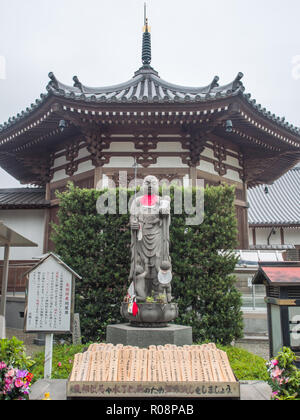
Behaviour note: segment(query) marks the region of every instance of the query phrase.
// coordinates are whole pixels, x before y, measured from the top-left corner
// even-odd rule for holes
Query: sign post
[[[80,320],[79,313],[75,313],[77,314],[74,314],[73,323],[73,330],[72,334],[73,338],[73,345],[80,345],[82,344],[81,335]]]
[[[44,372],[44,379],[51,379],[52,371],[52,366],[53,346],[53,334],[46,334],[45,341],[45,353]]]
[[[26,297],[25,320],[24,331],[27,333],[46,333],[44,375],[45,379],[51,379],[52,365],[53,339],[54,334],[63,334],[72,333],[74,312],[75,279],[82,279],[55,254],[50,253],[26,274],[27,280]]]

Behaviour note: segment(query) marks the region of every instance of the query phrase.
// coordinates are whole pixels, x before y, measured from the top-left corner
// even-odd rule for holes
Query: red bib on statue
[[[143,195],[145,196],[141,197],[140,201],[142,205],[148,207],[152,207],[156,205],[158,201],[158,196],[154,195]]]

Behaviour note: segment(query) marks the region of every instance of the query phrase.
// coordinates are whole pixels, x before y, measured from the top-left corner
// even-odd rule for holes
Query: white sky
[[[232,81],[240,70],[244,73],[243,84],[256,100],[277,116],[284,116],[291,123],[300,127],[300,35],[299,30],[300,0],[184,0],[147,0],[148,15],[152,31],[152,65],[164,80],[188,86],[203,86],[209,84],[215,75],[219,75],[221,85]],[[72,84],[72,77],[76,74],[84,84],[91,86],[102,86],[116,84],[129,80],[141,65],[141,53],[144,0],[0,0],[0,123],[22,111],[43,93],[48,82],[48,72],[53,71],[58,79],[67,84]],[[18,182],[0,170],[0,188],[19,186]],[[6,79],[3,78],[3,60],[6,64]]]

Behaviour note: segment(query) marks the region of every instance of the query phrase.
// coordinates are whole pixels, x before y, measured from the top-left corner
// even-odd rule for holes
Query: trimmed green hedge
[[[218,253],[220,249],[229,251],[237,247],[237,224],[234,206],[234,188],[228,186],[206,187],[204,194],[205,202],[205,216],[202,225],[186,226],[186,214],[178,215],[174,213],[172,200],[172,220],[170,230],[170,250],[174,274],[173,285],[173,295],[179,306],[180,314],[175,323],[193,326],[194,341],[202,341],[206,340],[228,344],[233,340],[242,337],[243,324],[241,309],[241,296],[235,287],[236,277],[232,275],[237,261],[232,252]],[[120,304],[127,291],[130,262],[130,238],[129,215],[99,215],[96,210],[96,202],[102,191],[75,188],[71,183],[67,192],[57,194],[60,200],[59,225],[53,225],[54,233],[52,238],[56,246],[56,251],[66,263],[81,275],[83,279],[76,284],[76,309],[80,314],[82,332],[85,342],[104,340],[107,324],[123,322],[120,313]],[[175,191],[171,188],[171,199]],[[128,196],[132,196],[132,191],[128,191]],[[116,197],[119,199],[119,189]]]
[[[256,380],[268,382],[268,377],[269,379],[266,365],[266,361],[262,358],[256,355],[251,353],[244,349],[235,347],[227,346],[217,346],[222,350],[226,352],[231,366],[236,376],[239,381],[249,381]]]

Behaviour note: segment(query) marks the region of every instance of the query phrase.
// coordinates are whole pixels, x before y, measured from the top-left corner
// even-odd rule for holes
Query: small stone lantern
[[[297,365],[300,365],[300,262],[281,262],[267,263],[259,263],[259,269],[253,279],[253,284],[266,286],[266,296],[265,300],[267,304],[268,316],[268,323],[270,346],[270,357],[274,358],[283,347],[290,347],[293,352],[295,352],[298,357]]]

